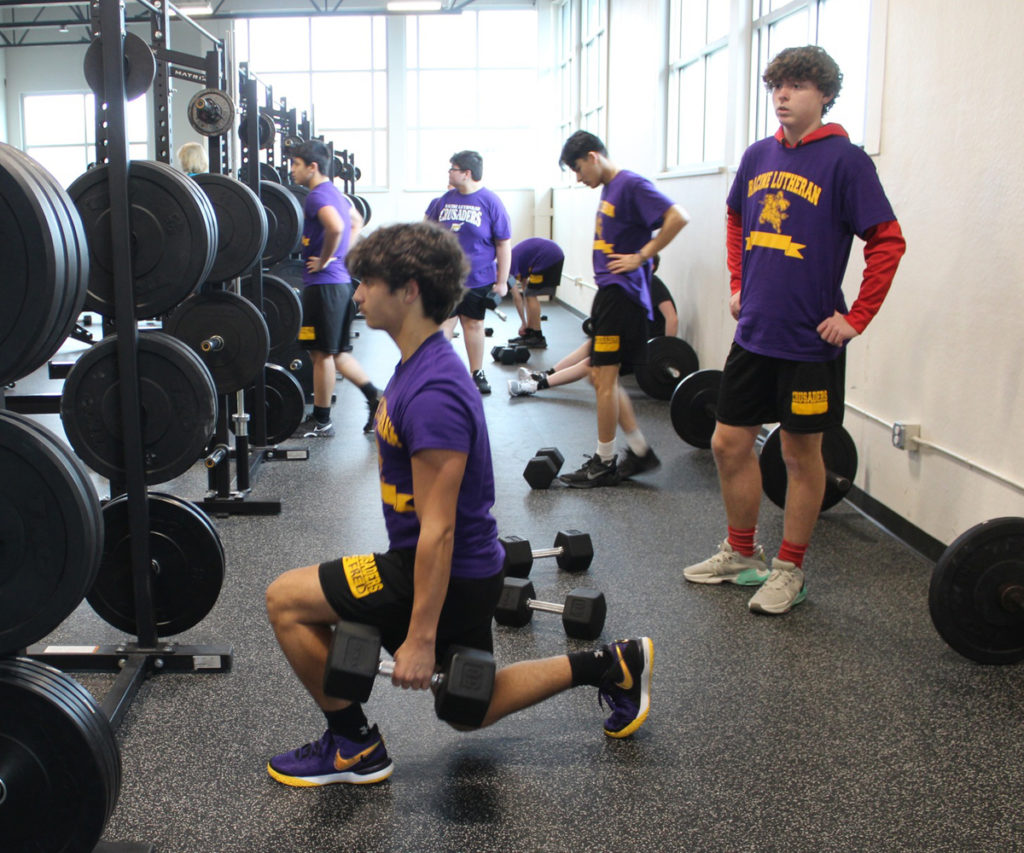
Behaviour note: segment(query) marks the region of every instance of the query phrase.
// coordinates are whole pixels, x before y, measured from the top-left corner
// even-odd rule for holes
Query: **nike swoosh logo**
[[[592,471],[588,471],[588,480],[594,480],[603,475],[608,473],[609,469],[606,468],[602,470],[595,473]]]
[[[344,771],[350,769],[374,751],[380,744],[379,740],[350,758],[342,757],[339,749],[336,753],[334,764],[335,769],[339,771]]]
[[[617,647],[616,650],[624,676],[623,680],[616,683],[616,686],[625,691],[631,690],[634,684],[633,678],[625,661],[624,661],[621,649]]]

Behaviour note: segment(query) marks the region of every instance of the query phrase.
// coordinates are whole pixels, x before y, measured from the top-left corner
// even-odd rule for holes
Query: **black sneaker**
[[[375,397],[371,400],[367,400],[368,409],[369,409],[368,419],[363,428],[363,433],[365,434],[373,431],[375,424],[375,418],[380,401],[380,397]]]
[[[615,458],[608,463],[603,462],[596,453],[578,470],[558,477],[561,481],[574,488],[591,488],[603,486],[616,486],[620,481]]]
[[[521,345],[529,348],[542,349],[547,349],[547,344],[546,339],[542,332],[532,329],[528,329],[523,335],[509,339],[508,345],[512,346]]]
[[[640,456],[633,452],[631,448],[627,448],[625,453],[618,463],[618,472],[620,479],[628,479],[635,475],[654,470],[660,467],[661,461],[649,446],[646,455]]]
[[[634,733],[647,718],[650,707],[650,690],[654,651],[653,642],[648,636],[615,642],[607,647],[614,660],[599,689],[599,703],[607,707],[611,714],[604,722],[605,735],[615,738],[624,738]]]
[[[487,381],[483,369],[473,372],[472,377],[478,389],[483,396],[491,393],[491,388]]]
[[[332,437],[335,435],[335,429],[332,423],[321,424],[314,421],[314,426],[303,434],[303,438],[309,438]]]

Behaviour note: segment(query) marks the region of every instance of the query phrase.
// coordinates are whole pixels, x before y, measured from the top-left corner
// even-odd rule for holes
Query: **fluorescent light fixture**
[[[389,0],[386,4],[386,10],[389,12],[433,12],[440,11],[442,7],[441,0]]]
[[[193,5],[179,4],[178,9],[190,17],[203,16],[207,16],[213,14],[213,8],[211,4],[207,3],[205,4]]]

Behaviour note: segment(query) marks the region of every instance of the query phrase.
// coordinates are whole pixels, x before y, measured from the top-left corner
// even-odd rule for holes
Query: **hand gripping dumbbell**
[[[492,698],[496,668],[493,656],[482,650],[453,646],[446,656],[442,670],[431,677],[431,687],[435,694],[435,712],[438,718],[454,724],[478,727],[485,717]],[[327,695],[363,703],[370,697],[376,675],[391,677],[395,668],[394,660],[380,660],[381,636],[376,627],[341,620],[336,625],[330,646],[324,678],[324,691]]]
[[[563,605],[536,600],[533,584],[525,578],[506,577],[494,614],[495,621],[502,626],[521,627],[531,622],[533,611],[549,612],[560,614],[566,635],[573,638],[590,640],[598,637],[603,629],[607,608],[604,594],[592,589],[577,588],[570,591]]]
[[[492,348],[491,353],[493,360],[504,365],[511,365],[517,363],[524,363],[528,361],[530,356],[530,349],[524,345],[498,345]]]
[[[501,537],[499,540],[505,549],[504,571],[507,575],[519,578],[527,578],[535,559],[555,556],[558,567],[569,572],[582,572],[588,569],[594,557],[592,540],[589,534],[573,529],[559,531],[556,535],[553,548],[547,549],[532,550],[529,540],[516,536]]]
[[[555,447],[544,447],[537,450],[535,454],[530,460],[524,470],[523,475],[532,489],[547,489],[557,476],[564,462],[564,455]]]
[[[484,297],[484,301],[487,309],[491,310],[503,321],[507,320],[507,315],[499,309],[501,298],[496,291],[490,290]]]

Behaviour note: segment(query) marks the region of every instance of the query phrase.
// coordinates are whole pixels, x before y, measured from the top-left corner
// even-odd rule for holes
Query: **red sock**
[[[729,525],[727,540],[731,548],[737,553],[748,558],[754,554],[754,540],[756,528],[746,529],[735,529]]]
[[[801,568],[808,544],[798,545],[789,542],[783,538],[778,554],[778,559],[784,561],[793,563],[797,568]]]

